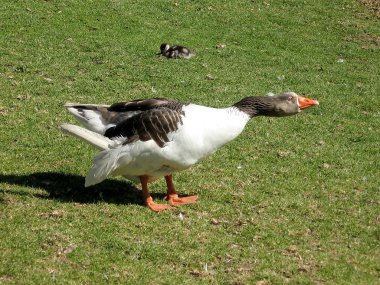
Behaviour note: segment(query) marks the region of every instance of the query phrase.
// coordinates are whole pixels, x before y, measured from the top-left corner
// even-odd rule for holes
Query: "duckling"
[[[188,59],[192,57],[194,55],[189,48],[187,48],[183,46],[178,45],[170,46],[170,45],[166,43],[162,43],[160,47],[160,54],[168,58],[176,58],[174,59],[181,58]]]

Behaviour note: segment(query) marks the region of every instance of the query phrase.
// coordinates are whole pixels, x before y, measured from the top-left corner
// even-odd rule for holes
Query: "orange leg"
[[[167,186],[167,195],[165,198],[171,205],[176,206],[187,204],[197,204],[196,200],[198,199],[198,196],[193,196],[179,197],[175,190],[175,188],[172,179],[172,175],[167,175],[169,176],[165,176],[165,178]]]
[[[148,176],[144,175],[144,176],[139,176],[142,187],[143,197],[145,205],[150,209],[156,212],[162,211],[165,210],[173,209],[175,208],[167,204],[156,204],[153,200],[153,199],[149,193],[148,188]]]

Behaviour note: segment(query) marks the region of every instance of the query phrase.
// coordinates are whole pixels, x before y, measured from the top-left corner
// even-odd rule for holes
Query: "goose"
[[[194,54],[190,51],[190,49],[183,46],[178,45],[170,46],[170,45],[166,43],[162,43],[160,47],[160,54],[168,58],[176,58],[174,59],[181,58],[187,59],[191,58]]]
[[[278,117],[294,115],[305,109],[320,104],[317,100],[309,99],[291,92],[270,96],[255,96],[247,97],[229,107],[223,108],[215,108],[163,98],[143,99],[117,103],[111,105],[79,104],[67,103],[64,107],[85,127],[69,124],[61,124],[62,131],[86,141],[102,151],[93,158],[93,165],[85,179],[85,186],[87,187],[101,182],[110,176],[123,176],[133,181],[140,182],[145,205],[150,209],[157,212],[174,208],[184,204],[193,204],[197,203],[198,196],[179,197],[177,193],[172,178],[173,173],[185,170],[212,154],[222,146],[237,137],[243,130],[250,119],[257,116],[267,116]],[[167,188],[166,199],[168,204],[154,203],[148,189],[148,183],[161,177],[165,178]]]

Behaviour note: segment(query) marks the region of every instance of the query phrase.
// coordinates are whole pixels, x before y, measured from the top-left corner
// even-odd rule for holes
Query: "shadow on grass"
[[[127,181],[121,181],[108,179],[97,185],[86,188],[84,186],[84,177],[82,176],[52,172],[42,172],[26,175],[0,175],[0,182],[27,187],[38,188],[44,189],[49,194],[48,196],[20,190],[2,190],[8,193],[21,196],[26,195],[46,199],[52,199],[64,202],[95,203],[100,201],[109,203],[120,204],[137,204],[142,205],[142,200],[141,191],[132,184]],[[152,194],[153,198],[163,198],[165,194]]]

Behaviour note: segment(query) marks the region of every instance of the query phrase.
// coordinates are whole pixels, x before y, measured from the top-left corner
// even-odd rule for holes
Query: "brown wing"
[[[162,148],[169,141],[168,134],[177,130],[183,123],[181,118],[185,115],[181,108],[171,108],[164,106],[148,110],[147,110],[125,120],[114,127],[109,128],[104,135],[109,138],[122,137],[126,138],[122,145],[131,143],[139,140],[144,141],[148,141],[152,139]]]
[[[161,107],[166,107],[170,109],[177,110],[181,110],[184,104],[180,102],[173,100],[162,98],[153,98],[151,99],[139,99],[127,102],[124,102],[116,103],[108,107],[108,111],[113,112],[128,112],[145,111]]]
[[[144,112],[158,108],[166,107],[175,111],[182,111],[182,107],[187,104],[182,103],[177,101],[164,98],[153,98],[151,99],[139,99],[127,102],[123,102],[115,103],[108,107],[106,112],[103,113],[103,118],[104,118],[111,123],[118,124],[126,120]],[[140,120],[137,117],[136,120]]]

